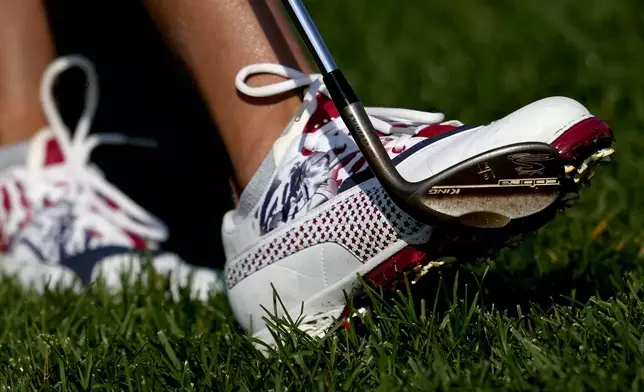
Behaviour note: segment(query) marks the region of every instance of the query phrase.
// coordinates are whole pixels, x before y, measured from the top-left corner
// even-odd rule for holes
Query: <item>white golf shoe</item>
[[[345,293],[355,290],[359,274],[371,285],[394,288],[404,281],[404,274],[416,277],[453,256],[485,257],[492,248],[503,247],[509,236],[480,244],[459,242],[458,246],[445,246],[450,239],[440,236],[440,228],[424,225],[405,213],[392,201],[372,174],[329,97],[319,75],[306,75],[279,65],[259,64],[244,68],[237,76],[236,85],[241,93],[256,97],[270,96],[294,89],[304,89],[304,104],[286,128],[241,196],[237,208],[225,215],[222,232],[227,261],[225,270],[230,303],[237,319],[253,336],[269,342],[272,338],[262,318],[267,315],[262,306],[273,311],[273,286],[290,315],[295,318],[304,310],[301,328],[313,335],[323,334],[334,321],[346,315]],[[458,121],[445,121],[442,114],[402,109],[368,108],[368,113],[398,171],[409,181],[420,181],[483,152],[499,147],[521,142],[544,142],[555,147],[565,162],[565,184],[552,214],[545,214],[537,226],[545,224],[556,211],[575,199],[580,185],[590,177],[595,164],[607,161],[613,137],[610,128],[576,101],[562,97],[552,97],[535,102],[499,120],[484,126],[466,125]],[[244,80],[254,73],[273,73],[287,79],[282,83],[261,87],[249,87]],[[541,165],[538,161],[518,159],[517,167],[539,173]],[[481,176],[495,176],[492,168],[481,168]]]
[[[41,98],[44,112],[50,125],[39,132],[30,140],[24,163],[4,168],[0,173],[0,274],[16,277],[25,286],[42,292],[46,287],[82,287],[101,276],[110,288],[121,288],[123,273],[130,273],[133,278],[141,271],[144,260],[149,260],[156,272],[170,276],[171,292],[176,295],[180,287],[190,284],[192,297],[206,299],[214,292],[224,290],[223,279],[215,271],[191,267],[174,254],[161,251],[160,244],[169,236],[166,226],[109,183],[97,168],[89,163],[90,153],[98,144],[122,144],[132,141],[121,135],[89,135],[89,128],[98,103],[97,78],[92,63],[79,55],[58,58],[49,66],[44,75],[41,88]],[[52,89],[58,75],[72,67],[79,67],[85,72],[88,87],[84,110],[73,135],[63,122],[54,102]]]

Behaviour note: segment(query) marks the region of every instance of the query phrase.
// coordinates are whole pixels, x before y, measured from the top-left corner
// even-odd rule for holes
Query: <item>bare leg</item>
[[[280,133],[299,107],[302,99],[295,93],[287,94],[270,100],[266,99],[259,100],[240,96],[234,85],[234,77],[241,68],[252,63],[265,62],[279,63],[310,73],[310,67],[290,28],[277,0],[233,0],[195,1],[173,0],[146,0],[147,7],[169,41],[191,69],[205,97],[211,114],[216,122],[232,161],[238,185],[242,187],[247,184]],[[276,76],[261,75],[254,78],[251,83],[263,84],[278,81]]]
[[[46,14],[40,0],[0,0],[0,145],[13,144],[27,139],[46,123],[40,108],[39,89],[41,76],[47,65],[54,58],[54,49],[47,23]]]

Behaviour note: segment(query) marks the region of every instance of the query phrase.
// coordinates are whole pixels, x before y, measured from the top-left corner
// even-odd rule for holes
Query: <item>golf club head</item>
[[[340,112],[343,119],[370,168],[385,190],[398,206],[413,218],[432,226],[491,230],[520,225],[525,218],[530,218],[552,205],[558,200],[564,175],[564,163],[557,150],[546,143],[531,142],[508,145],[491,150],[467,159],[423,181],[410,182],[403,178],[391,160],[370,122],[367,114],[360,102],[355,102],[342,108]],[[329,91],[333,93],[340,86],[347,83],[338,70],[324,78],[330,84]]]
[[[452,224],[477,229],[499,229],[518,222],[525,218],[529,218],[553,205],[559,198],[564,177],[564,164],[556,149],[546,143],[535,143],[514,144],[494,149],[468,159],[418,183],[412,183],[408,186],[407,211],[415,218],[431,225]]]

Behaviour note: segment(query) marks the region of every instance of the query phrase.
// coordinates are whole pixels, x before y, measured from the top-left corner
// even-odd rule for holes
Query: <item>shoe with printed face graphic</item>
[[[267,315],[262,306],[273,311],[273,286],[290,315],[295,318],[302,316],[301,328],[314,336],[323,334],[334,321],[346,316],[345,294],[356,290],[359,274],[373,286],[394,289],[404,282],[405,273],[412,280],[449,260],[474,261],[516,240],[517,232],[480,240],[446,236],[440,227],[430,227],[415,220],[396,206],[373,176],[330,99],[319,75],[307,75],[278,65],[260,64],[244,68],[237,76],[236,85],[242,94],[258,97],[304,88],[304,102],[240,197],[238,208],[225,214],[222,232],[227,261],[226,274],[230,302],[238,321],[255,337],[267,341],[273,339],[262,318]],[[543,142],[554,146],[565,163],[565,176],[557,203],[542,215],[531,231],[546,223],[556,212],[577,198],[577,191],[590,177],[595,164],[607,162],[613,137],[610,128],[575,100],[561,97],[552,97],[535,102],[499,120],[485,126],[470,126],[457,121],[445,121],[442,114],[402,109],[368,108],[368,113],[398,171],[409,181],[420,181],[483,152],[499,147],[521,142]],[[249,87],[244,80],[253,73],[272,73],[288,79],[280,84],[261,87]],[[539,175],[543,166],[539,159],[515,156],[516,169]],[[495,168],[480,167],[479,176],[495,178]]]
[[[91,152],[98,144],[137,144],[137,140],[114,134],[87,135],[97,104],[97,79],[92,63],[78,55],[58,58],[47,69],[43,77],[41,96],[44,112],[49,122],[48,128],[40,131],[30,140],[25,164],[5,168],[0,175],[0,274],[16,277],[26,287],[41,291],[48,287],[81,287],[102,276],[109,288],[120,288],[124,272],[135,278],[147,259],[158,273],[169,275],[171,291],[174,295],[190,280],[193,297],[207,299],[213,291],[221,291],[224,287],[220,275],[213,271],[190,267],[174,254],[161,252],[160,245],[169,236],[166,226],[105,180],[100,171],[88,162]],[[72,138],[55,105],[52,90],[58,75],[72,67],[79,67],[85,72],[88,88],[84,110]]]

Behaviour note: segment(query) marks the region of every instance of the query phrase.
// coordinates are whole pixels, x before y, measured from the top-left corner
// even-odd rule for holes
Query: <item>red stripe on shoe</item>
[[[332,101],[325,96],[318,94],[317,99],[317,107],[315,111],[311,116],[304,128],[303,133],[312,133],[332,120],[336,118],[340,117],[339,113]]]
[[[44,164],[45,166],[63,163],[65,159],[62,151],[57,141],[53,138],[48,141],[47,140],[45,160]]]
[[[138,235],[133,233],[126,230],[124,230],[124,231],[132,241],[135,249],[140,250],[145,250],[146,248],[146,244],[144,239]]]
[[[365,281],[375,286],[384,288],[393,287],[399,282],[404,273],[409,271],[421,264],[427,254],[421,250],[411,246],[407,246],[376,267],[364,276]]]
[[[6,187],[2,187],[3,209],[4,207],[4,209],[7,213],[10,212],[12,207],[8,192]]]
[[[428,138],[435,137],[458,128],[456,125],[438,124],[432,124],[422,129],[416,136],[419,137],[423,137]]]

